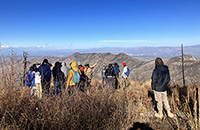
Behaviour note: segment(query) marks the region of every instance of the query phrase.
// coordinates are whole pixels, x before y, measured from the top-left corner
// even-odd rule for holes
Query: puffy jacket
[[[41,79],[44,80],[45,79],[46,80],[50,80],[51,78],[51,70],[49,66],[50,65],[44,64],[39,67],[39,71],[41,75]]]
[[[71,68],[72,68],[69,72],[69,74],[68,74],[68,78],[67,78],[67,86],[73,86],[73,85],[77,85],[73,82],[74,73],[73,70],[76,72],[79,70],[79,73],[81,75],[81,71],[77,68],[77,65],[76,62],[73,62],[71,63]],[[74,69],[72,70],[72,69]]]
[[[29,73],[30,77],[31,85],[30,87],[36,86],[35,83],[35,71],[31,71],[30,69]]]
[[[119,68],[115,65],[113,67],[117,77],[119,76],[119,72],[120,72]]]
[[[65,75],[64,74],[61,70],[61,69],[54,67],[53,69],[53,73],[54,81],[56,81],[63,82],[64,80]]]
[[[163,92],[167,90],[168,88],[168,86],[167,86],[170,81],[170,76],[168,66],[164,65],[160,66],[156,66],[154,70],[153,71],[151,79],[152,79],[151,86],[152,86],[152,90],[158,91],[159,92]]]

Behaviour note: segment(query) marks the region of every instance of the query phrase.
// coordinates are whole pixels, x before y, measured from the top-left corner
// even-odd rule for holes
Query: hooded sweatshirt
[[[167,90],[168,88],[168,86],[167,86],[170,81],[170,76],[168,66],[164,65],[160,65],[162,66],[156,66],[152,74],[152,78],[151,76],[152,81],[151,86],[152,86],[152,90],[158,91],[159,92],[163,92]]]
[[[76,62],[73,62],[71,63],[71,68],[72,68],[69,72],[69,74],[68,74],[68,78],[67,78],[67,86],[73,86],[73,85],[77,85],[73,82],[74,73],[73,70],[76,72],[79,70],[79,73],[81,75],[81,71],[77,68],[77,65]],[[72,70],[72,69],[74,69]]]
[[[64,74],[66,79],[68,72],[69,74],[69,68],[67,67],[65,62],[62,62],[61,72],[62,71]]]

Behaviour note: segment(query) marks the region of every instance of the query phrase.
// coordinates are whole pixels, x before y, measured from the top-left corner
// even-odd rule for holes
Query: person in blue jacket
[[[51,77],[51,72],[50,65],[47,59],[44,59],[42,64],[39,68],[39,70],[41,77],[41,83],[43,92],[46,92],[44,93],[49,94],[50,85]]]

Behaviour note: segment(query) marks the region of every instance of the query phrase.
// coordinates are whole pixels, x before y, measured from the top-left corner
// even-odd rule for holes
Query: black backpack
[[[107,68],[105,74],[107,76],[115,76],[116,75],[112,66],[111,66]]]

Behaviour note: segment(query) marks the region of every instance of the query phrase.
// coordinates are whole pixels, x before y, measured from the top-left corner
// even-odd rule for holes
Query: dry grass
[[[170,105],[173,111],[176,115],[174,119],[168,118],[161,120],[154,117],[154,105],[152,99],[152,93],[150,87],[150,81],[144,83],[139,81],[135,82],[131,81],[129,88],[121,88],[115,91],[111,90],[107,90],[96,80],[93,81],[93,87],[87,90],[87,92],[83,93],[77,90],[71,97],[65,92],[60,96],[46,95],[40,100],[30,95],[30,89],[21,85],[22,68],[21,64],[12,57],[9,60],[1,59],[0,82],[0,129],[7,129],[19,130],[28,129],[42,129],[40,130],[52,129],[91,130],[125,130],[131,128],[136,122],[143,123],[141,128],[166,129],[194,129],[198,128],[197,121],[198,114],[196,114],[198,110],[197,107],[198,105],[196,101],[196,86],[187,86],[189,91],[183,90],[180,86],[171,84],[169,94]]]

